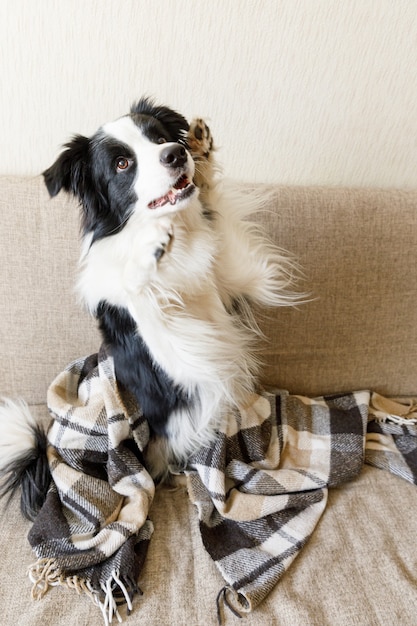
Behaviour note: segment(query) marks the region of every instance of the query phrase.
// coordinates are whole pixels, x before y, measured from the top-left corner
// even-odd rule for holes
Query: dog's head
[[[184,117],[169,108],[155,105],[151,100],[144,98],[132,107],[130,114],[104,125],[90,138],[78,135],[69,142],[54,164],[43,173],[45,182],[50,195],[55,196],[62,188],[79,199],[83,209],[82,222],[84,233],[93,233],[93,241],[118,232],[133,213],[162,215],[184,208],[196,190],[192,182],[194,171],[194,163],[187,149],[186,134],[189,126]]]

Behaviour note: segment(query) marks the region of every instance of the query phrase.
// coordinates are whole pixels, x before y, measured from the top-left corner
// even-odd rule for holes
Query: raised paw
[[[200,188],[200,197],[204,204],[209,205],[210,203],[208,197],[210,189],[213,186],[215,169],[212,156],[214,149],[213,139],[210,129],[202,118],[196,118],[191,123],[187,138],[188,145],[195,164],[194,184]]]
[[[213,139],[210,129],[202,118],[194,118],[191,123],[187,138],[188,144],[192,155],[194,159],[198,159],[203,158],[208,159],[214,148]]]

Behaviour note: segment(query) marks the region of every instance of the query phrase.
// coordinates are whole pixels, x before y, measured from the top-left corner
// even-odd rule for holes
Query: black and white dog
[[[147,453],[147,465],[155,479],[163,477],[171,467],[185,465],[190,454],[213,437],[217,427],[232,408],[244,406],[256,383],[257,363],[254,341],[258,331],[250,310],[252,303],[264,306],[291,304],[294,295],[288,290],[292,272],[291,264],[248,218],[260,205],[259,195],[239,192],[216,180],[212,151],[213,143],[210,132],[203,120],[195,119],[190,126],[181,114],[144,98],[132,107],[130,114],[104,125],[91,137],[75,136],[52,166],[43,173],[51,197],[63,189],[79,199],[82,211],[82,250],[78,290],[87,307],[98,320],[104,341],[113,356],[118,382],[134,394],[150,426],[151,438]],[[13,442],[2,465],[12,491],[31,463],[33,468],[42,454],[44,443],[26,408],[17,403],[7,402],[0,411],[0,438]],[[23,482],[23,488],[31,489],[37,480]],[[13,437],[13,429],[26,435]]]

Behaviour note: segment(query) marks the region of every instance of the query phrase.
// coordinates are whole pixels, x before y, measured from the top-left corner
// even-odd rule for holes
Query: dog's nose
[[[164,166],[172,168],[176,168],[184,166],[187,160],[187,154],[185,149],[182,145],[175,143],[177,144],[172,144],[163,149],[160,154],[160,161]]]

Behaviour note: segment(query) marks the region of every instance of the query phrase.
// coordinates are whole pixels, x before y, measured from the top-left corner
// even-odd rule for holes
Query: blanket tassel
[[[31,592],[31,596],[33,600],[41,600],[47,592],[49,587],[61,585],[76,591],[80,595],[85,593],[96,605],[98,593],[91,587],[87,581],[75,575],[71,576],[66,576],[62,574],[54,559],[40,558],[37,562],[31,565],[28,570],[28,576],[33,585]]]
[[[141,594],[141,590],[131,581],[123,582],[118,570],[114,571],[106,582],[101,584],[102,594],[93,588],[89,582],[75,575],[71,576],[66,576],[61,573],[54,559],[42,558],[28,568],[28,575],[33,585],[31,595],[33,600],[41,600],[45,595],[50,587],[60,585],[77,591],[78,594],[86,594],[100,609],[106,626],[110,626],[115,616],[119,623],[123,621],[118,609],[119,604],[126,604],[128,615],[133,610],[132,600],[135,593]]]
[[[133,580],[129,577],[122,579],[119,570],[115,570],[106,582],[101,585],[103,593],[100,598],[97,594],[94,599],[95,603],[100,608],[106,626],[112,623],[113,617],[116,617],[120,624],[123,620],[117,608],[121,605],[127,605],[127,615],[130,615],[133,609],[132,601],[135,594],[143,595],[141,590]]]
[[[216,600],[217,610],[217,617],[219,626],[223,626],[224,622],[223,606],[227,606],[230,611],[238,618],[244,617],[232,606],[227,597],[227,593],[230,592],[234,593],[234,589],[228,586],[224,586],[220,591],[217,596]]]
[[[64,584],[64,578],[61,574],[59,568],[58,568],[54,559],[42,558],[28,568],[28,574],[29,578],[33,585],[31,593],[32,600],[41,600],[47,592],[50,586],[54,586]]]

